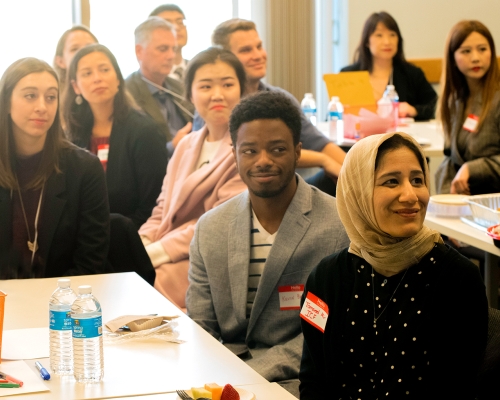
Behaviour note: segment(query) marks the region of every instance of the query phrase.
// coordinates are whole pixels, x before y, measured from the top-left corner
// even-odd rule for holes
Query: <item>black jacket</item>
[[[434,262],[430,269],[432,273],[425,289],[425,299],[422,311],[423,319],[419,328],[424,333],[423,340],[426,340],[431,358],[429,376],[424,378],[426,384],[419,387],[419,392],[412,392],[408,399],[474,399],[475,381],[486,345],[488,325],[488,306],[484,287],[477,267],[453,249],[444,245],[438,245]],[[299,372],[301,399],[339,398],[338,392],[341,366],[340,357],[343,328],[348,321],[347,312],[354,288],[356,270],[355,266],[360,262],[368,266],[363,260],[345,250],[324,258],[310,274],[303,295],[303,301],[309,291],[327,304],[329,312],[324,334],[304,320],[301,321],[304,338],[304,345],[300,373]],[[424,265],[427,260],[422,260],[419,265]]]
[[[165,139],[159,128],[151,118],[132,109],[126,119],[121,121],[114,121],[111,133],[106,174],[109,200],[110,212],[121,214],[131,219],[138,229],[150,216],[161,190],[162,183],[165,176],[168,159]],[[90,141],[75,140],[75,144],[88,149],[90,148]]]
[[[44,277],[92,274],[106,272],[106,264],[109,242],[109,211],[104,174],[98,158],[71,144],[61,151],[59,167],[62,173],[52,173],[45,185],[39,224],[39,253],[45,266]],[[4,277],[9,277],[9,269],[16,268],[16,256],[12,249],[12,218],[10,189],[0,188],[0,274]]]
[[[417,110],[417,115],[414,119],[418,121],[433,119],[435,116],[435,111],[437,100],[437,94],[426,79],[423,71],[419,68],[407,62],[401,63],[394,60],[393,69],[393,83],[398,94],[400,102],[407,102]],[[360,71],[361,69],[359,62],[340,69],[341,72]]]

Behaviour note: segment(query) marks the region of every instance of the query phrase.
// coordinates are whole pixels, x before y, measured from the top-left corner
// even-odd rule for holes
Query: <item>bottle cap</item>
[[[81,294],[90,294],[92,293],[92,289],[90,285],[83,285],[78,287],[78,293]]]
[[[313,97],[313,94],[311,93],[305,93],[305,97]]]
[[[70,286],[70,279],[64,278],[58,280],[58,287],[61,288],[69,288]]]
[[[386,89],[389,90],[395,90],[395,86],[390,84],[388,85],[387,85]]]
[[[332,96],[331,99],[331,101],[338,102],[339,101],[339,97],[337,96]]]

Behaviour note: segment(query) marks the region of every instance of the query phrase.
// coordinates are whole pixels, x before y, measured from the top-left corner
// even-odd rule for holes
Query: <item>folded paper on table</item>
[[[23,361],[4,361],[1,365],[1,371],[18,379],[23,382],[23,386],[18,388],[0,388],[0,397],[31,393],[49,391],[49,388],[44,384],[42,379]]]
[[[169,321],[179,317],[177,315],[173,316],[144,315],[124,315],[126,316],[121,316],[114,319],[105,323],[107,329],[112,332],[116,332],[122,327],[126,325],[129,327],[132,332],[148,329],[156,327],[164,323],[163,321]]]
[[[5,330],[3,333],[3,343],[2,360],[18,360],[44,358],[49,357],[49,328],[31,328],[28,329]]]

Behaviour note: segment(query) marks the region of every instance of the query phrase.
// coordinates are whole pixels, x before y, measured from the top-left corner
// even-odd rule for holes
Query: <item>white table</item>
[[[177,389],[201,386],[209,382],[238,385],[268,384],[267,380],[253,370],[173,305],[135,273],[114,274],[72,277],[71,284],[74,289],[83,284],[91,284],[94,294],[101,303],[104,323],[118,316],[129,314],[142,315],[156,313],[160,315],[180,315],[179,324],[180,338],[187,341],[182,344],[167,343],[157,340],[143,341],[117,345],[106,345],[104,349],[105,373],[103,382],[92,385],[76,384],[73,377],[54,377],[46,383],[51,392],[26,395],[17,395],[14,399],[96,399],[146,395],[173,392]],[[4,329],[12,329],[48,327],[48,301],[52,292],[57,287],[57,278],[44,279],[0,281],[0,289],[7,293],[5,308]],[[48,368],[49,359],[41,359],[42,364]],[[36,372],[33,360],[29,360],[28,365]]]
[[[500,249],[495,246],[492,239],[486,233],[463,222],[458,218],[450,218],[438,217],[427,215],[425,221],[425,225],[432,229],[434,229],[443,234],[485,251],[485,264],[484,277],[487,294],[489,301],[490,307],[498,308],[498,262],[500,255]]]
[[[418,141],[422,142],[422,146],[426,156],[429,157],[443,157],[444,139],[444,134],[440,125],[435,121],[427,121],[425,122],[413,122],[403,125],[397,127],[396,131],[400,132],[404,132],[414,137]],[[316,125],[320,131],[328,137],[328,122],[321,122]],[[337,143],[339,146],[350,147],[357,141],[350,139],[346,139],[341,143]]]

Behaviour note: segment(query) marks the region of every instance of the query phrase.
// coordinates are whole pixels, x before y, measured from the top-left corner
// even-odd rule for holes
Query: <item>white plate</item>
[[[435,195],[430,197],[430,200],[435,203],[447,205],[466,206],[469,204],[465,201],[468,199],[468,196],[461,195],[457,194],[441,194],[439,195]]]
[[[432,144],[431,140],[423,137],[417,137],[419,136],[413,138],[420,144],[418,145],[425,146],[430,146]]]
[[[239,394],[240,396],[240,400],[255,400],[255,395],[251,392],[241,388],[235,387],[234,387]],[[192,394],[191,390],[184,390],[186,391],[188,395],[192,396]],[[177,398],[180,400],[180,397]]]

